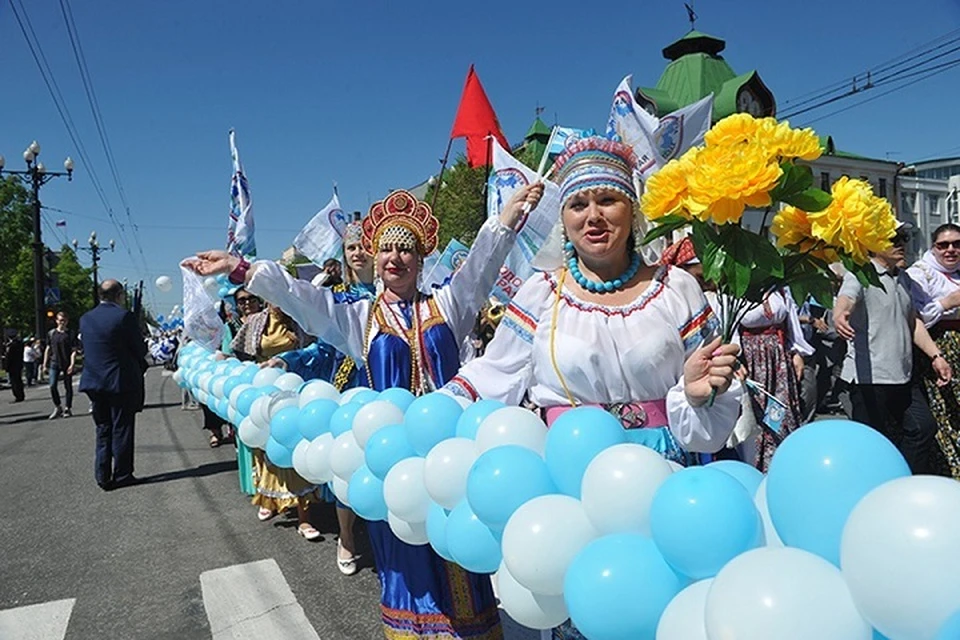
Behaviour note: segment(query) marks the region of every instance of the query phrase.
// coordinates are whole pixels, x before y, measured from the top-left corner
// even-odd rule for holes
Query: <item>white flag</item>
[[[322,266],[324,261],[330,258],[341,258],[343,236],[350,219],[341,208],[336,192],[328,204],[316,214],[298,234],[294,240],[293,245],[297,251],[318,266]]]
[[[673,159],[679,157],[687,150],[694,146],[702,144],[706,132],[710,129],[714,97],[712,93],[706,97],[694,103],[677,110],[661,118],[653,136],[658,156],[658,162],[661,166]]]
[[[658,119],[644,110],[636,102],[630,84],[631,76],[627,75],[621,82],[614,95],[605,137],[624,143],[633,149],[638,159],[638,170],[644,177],[657,169],[659,165],[659,157],[654,140],[654,134],[659,124]]]
[[[545,188],[543,197],[538,205],[518,227],[516,244],[508,256],[492,294],[507,304],[524,281],[534,273],[533,259],[545,242],[560,216],[559,188],[554,182],[544,181]],[[494,139],[492,156],[493,164],[488,185],[487,217],[498,216],[502,208],[518,188],[534,183],[539,179],[537,173],[517,160]]]
[[[241,164],[235,142],[235,133],[232,128],[229,132],[229,139],[233,168],[233,175],[231,181],[231,189],[230,210],[228,228],[227,251],[236,255],[251,257],[256,257],[256,250],[254,234],[254,221],[249,186]]]

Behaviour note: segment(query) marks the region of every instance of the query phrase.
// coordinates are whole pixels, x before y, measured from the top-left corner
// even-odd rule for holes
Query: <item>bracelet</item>
[[[244,259],[241,259],[239,263],[234,270],[229,273],[228,280],[235,285],[241,285],[245,283],[247,273],[251,266],[251,263]]]
[[[932,362],[939,358],[944,358],[941,352],[931,357],[931,362]]]

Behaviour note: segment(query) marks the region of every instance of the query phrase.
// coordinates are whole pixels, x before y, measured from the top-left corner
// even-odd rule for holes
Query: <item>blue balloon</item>
[[[740,482],[751,496],[755,496],[757,490],[764,477],[762,473],[754,467],[741,461],[733,460],[719,460],[708,464],[707,467],[721,471],[728,474]]]
[[[383,481],[376,477],[366,465],[362,465],[351,477],[348,484],[348,500],[351,507],[360,517],[370,521],[387,520],[388,511],[383,494]]]
[[[455,436],[475,439],[478,428],[485,418],[493,412],[507,405],[497,400],[486,399],[482,399],[465,408],[457,422]]]
[[[580,499],[582,478],[587,467],[596,455],[607,448],[627,441],[625,432],[619,420],[608,412],[596,407],[579,407],[565,412],[555,420],[547,434],[544,457],[552,479],[562,493]]]
[[[960,640],[960,610],[959,610],[947,619],[941,628],[935,640]]]
[[[334,438],[352,429],[353,418],[363,405],[351,402],[338,408],[331,417],[330,422],[330,431]]]
[[[650,515],[650,525],[653,539],[663,556],[678,573],[697,580],[715,576],[726,563],[738,555],[758,546],[760,540],[759,527],[761,522],[752,497],[736,479],[722,471],[705,467],[692,467],[674,473],[661,484],[652,501]]]
[[[230,375],[224,383],[223,390],[223,395],[228,401],[234,389],[242,383],[241,378],[237,375]]]
[[[416,456],[416,453],[407,438],[405,429],[401,424],[384,426],[372,434],[365,445],[365,460],[372,473],[380,480],[384,480],[390,469],[401,460]]]
[[[254,378],[259,371],[258,367],[250,366],[252,367],[243,367],[239,375],[241,379],[242,383],[248,384],[252,384]]]
[[[893,479],[910,476],[911,472],[907,462],[893,444],[879,432],[865,425],[846,420],[825,420],[808,424],[790,434],[778,448],[769,468],[766,491],[768,506],[773,525],[785,544],[815,553],[839,567],[840,543],[843,528],[854,506],[871,490]]]
[[[409,441],[418,455],[425,456],[431,448],[441,441],[455,436],[457,422],[463,410],[459,403],[451,397],[445,394],[435,392],[427,394],[416,399],[405,412],[404,423]]]
[[[275,413],[270,422],[270,437],[292,451],[303,437],[298,428],[298,421],[300,410],[297,406],[289,406],[279,410]]]
[[[544,460],[535,452],[519,445],[506,445],[490,449],[477,458],[467,475],[466,500],[481,522],[492,529],[501,531],[515,511],[526,502],[536,497],[557,492]]]
[[[449,512],[436,503],[431,502],[426,522],[426,528],[428,539],[435,552],[449,562],[456,562],[450,553],[447,541],[447,537],[446,528],[449,515]]]
[[[652,540],[640,534],[625,533],[605,536],[591,542],[574,558],[564,577],[564,596],[572,621],[585,637],[607,640],[632,640],[655,637],[658,623],[664,610],[672,598],[683,589],[686,583],[667,563]]]
[[[477,573],[493,573],[497,571],[502,559],[500,538],[477,518],[466,501],[462,501],[449,514],[446,525],[446,541],[448,550],[455,562],[469,571]]]
[[[300,409],[297,423],[299,432],[305,439],[312,440],[330,430],[330,422],[333,415],[340,407],[337,402],[327,399],[318,399],[310,402]]]
[[[216,412],[225,422],[230,422],[228,412],[229,406],[229,402],[226,397],[222,397],[216,400],[216,404],[217,408]]]
[[[245,417],[249,415],[253,403],[261,394],[257,388],[248,388],[241,392],[238,396],[236,404],[236,408],[239,414]]]
[[[378,399],[379,395],[376,391],[370,389],[366,389],[359,392],[354,395],[350,402],[355,403],[361,406]]]
[[[395,387],[384,390],[380,393],[378,399],[388,401],[392,403],[403,411],[406,411],[410,405],[417,398],[408,390],[401,387]]]
[[[268,440],[264,450],[267,458],[274,466],[282,468],[293,468],[292,451],[281,444],[271,436]]]

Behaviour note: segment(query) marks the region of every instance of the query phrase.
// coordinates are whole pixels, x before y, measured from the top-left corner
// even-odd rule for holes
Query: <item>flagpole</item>
[[[336,181],[334,181],[333,184],[333,191],[335,198],[336,196],[339,201],[339,199],[338,187]]]
[[[442,187],[442,180],[445,168],[447,164],[452,145],[453,139],[452,137],[448,140],[448,144],[445,153],[441,162],[441,167],[439,176],[434,186],[434,192],[431,203],[431,209],[435,209],[436,203],[440,188]]]

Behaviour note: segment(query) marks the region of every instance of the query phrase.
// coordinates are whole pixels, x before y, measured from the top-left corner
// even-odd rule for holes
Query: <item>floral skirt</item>
[[[773,402],[763,395],[751,394],[751,402],[757,422],[763,427],[761,433],[757,436],[755,466],[762,472],[767,472],[772,457],[777,447],[783,439],[801,425],[801,417],[799,395],[799,385],[793,366],[788,357],[784,345],[782,332],[760,333],[743,332],[741,336],[741,346],[743,357],[747,365],[748,377],[761,385],[786,405],[780,425],[779,433],[764,426],[769,404]]]
[[[927,357],[915,357],[916,368],[923,381],[931,412],[938,426],[936,438],[938,449],[934,463],[934,467],[938,473],[960,480],[960,382],[955,381],[943,387],[937,386],[937,377]],[[933,330],[934,339],[944,357],[954,370],[955,375],[960,375],[960,331],[952,330],[939,333]]]
[[[472,573],[455,564],[445,561],[428,545],[415,546],[404,543],[395,536],[386,522],[377,521],[366,523],[381,585],[381,613],[384,635],[389,640],[503,640],[503,634],[496,602],[489,576]]]
[[[313,502],[319,499],[318,487],[308,482],[301,477],[292,469],[276,467],[266,460],[264,452],[258,449],[253,452],[253,464],[256,492],[252,500],[253,504],[276,512],[280,512],[295,506],[302,500]]]

